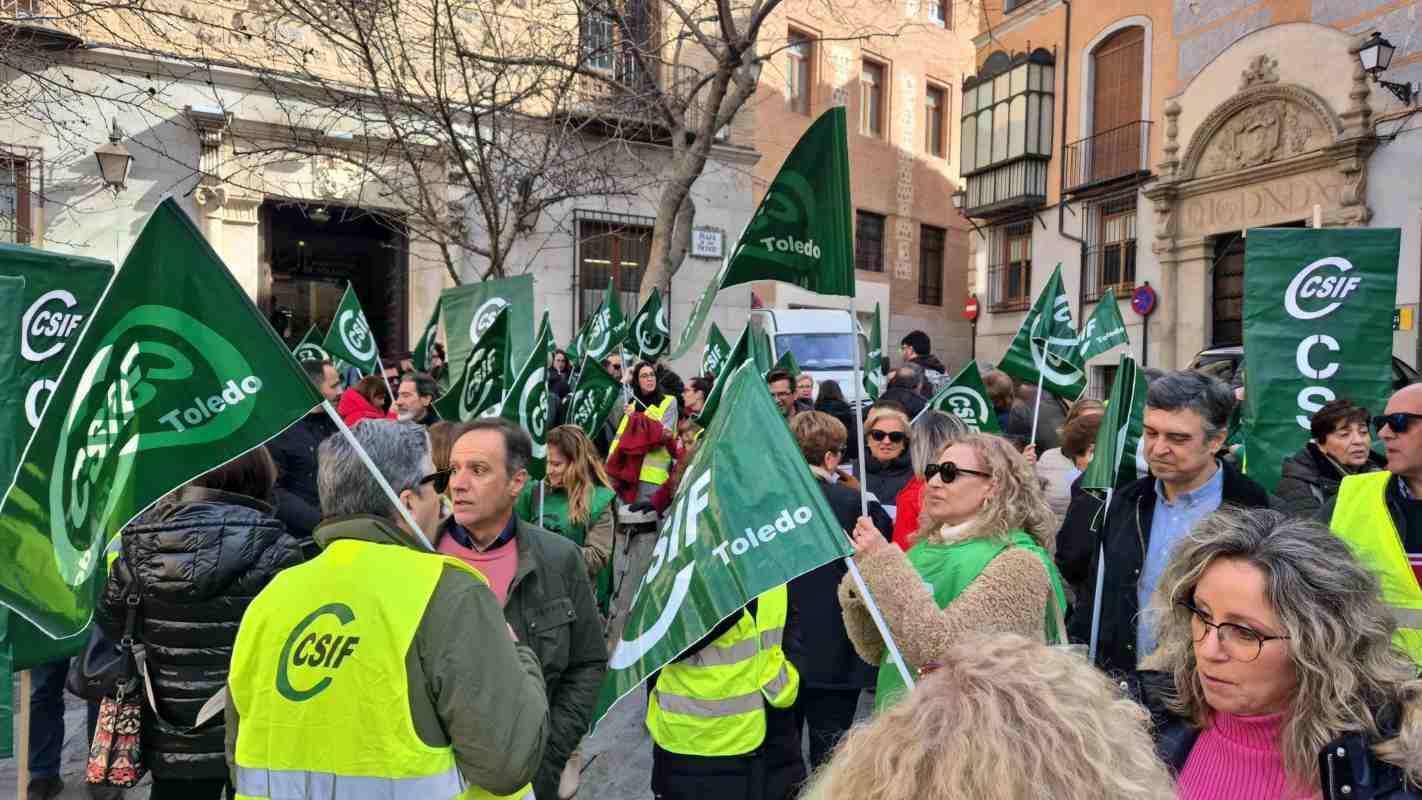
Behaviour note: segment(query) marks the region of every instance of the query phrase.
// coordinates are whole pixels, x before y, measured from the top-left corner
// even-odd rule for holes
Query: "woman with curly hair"
[[[924,470],[923,528],[907,553],[887,542],[868,518],[861,518],[853,534],[856,561],[910,670],[921,670],[941,661],[947,649],[969,632],[1014,633],[1048,643],[1064,642],[1064,593],[1051,553],[1056,524],[1031,467],[1009,442],[995,435],[971,434],[950,442]],[[880,665],[877,683],[876,710],[888,707],[902,695],[905,686],[851,580],[845,580],[839,590],[847,631],[861,659]]]
[[[1171,777],[1152,749],[1145,710],[1123,695],[1110,679],[1067,650],[1047,647],[1013,634],[972,635],[945,651],[942,666],[925,677],[903,702],[851,730],[838,746],[830,762],[815,774],[802,800],[961,800],[965,798],[993,798],[997,800],[1169,800],[1174,795]]]
[[[1321,524],[1266,510],[1221,510],[1202,520],[1176,547],[1152,601],[1161,646],[1146,665],[1164,668],[1175,685],[1147,694],[1147,701],[1164,698],[1159,747],[1168,764],[1179,774],[1179,796],[1185,800],[1305,798],[1332,800],[1417,800],[1422,797],[1422,681],[1412,660],[1391,643],[1396,624],[1381,601],[1377,579],[1353,557],[1347,545]],[[1161,688],[1155,681],[1145,680],[1147,688]]]

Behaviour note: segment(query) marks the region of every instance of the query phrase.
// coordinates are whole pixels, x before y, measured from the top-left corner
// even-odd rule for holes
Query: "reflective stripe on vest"
[[[763,742],[766,730],[765,704],[784,709],[792,705],[798,693],[799,677],[793,666],[785,658],[781,647],[788,609],[788,594],[783,585],[758,596],[755,616],[743,610],[735,626],[694,655],[663,668],[649,702],[646,723],[654,741],[665,751],[696,756],[728,756],[751,752]]]
[[[659,486],[669,481],[672,459],[669,451],[663,447],[649,452],[644,456],[639,475],[639,481]],[[676,400],[670,396],[665,396],[662,402],[657,405],[646,407],[642,413],[649,418],[661,422]],[[629,416],[624,416],[619,424],[609,451],[609,457],[618,446],[628,424]]]
[[[1345,477],[1341,483],[1330,525],[1331,529],[1348,544],[1359,561],[1379,578],[1382,591],[1382,600],[1399,626],[1393,642],[1422,666],[1422,590],[1412,569],[1386,501],[1387,485],[1392,476],[1390,472],[1375,472]]]
[[[457,768],[452,747],[428,745],[416,734],[411,710],[405,657],[445,567],[461,569],[483,582],[483,576],[459,560],[400,547],[340,539],[328,545],[318,558],[283,571],[253,600],[242,620],[234,646],[228,683],[231,700],[240,717],[235,754],[238,798],[393,800],[436,798],[494,798],[492,794],[468,785]],[[527,786],[510,797],[529,795]]]

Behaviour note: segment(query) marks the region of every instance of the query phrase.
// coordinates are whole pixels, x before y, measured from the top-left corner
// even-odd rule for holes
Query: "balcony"
[[[1048,159],[1037,156],[1025,156],[1015,160],[1000,164],[968,176],[965,181],[964,213],[971,217],[991,220],[1040,208],[1046,204]]]
[[[84,42],[71,28],[75,27],[74,22],[56,15],[56,11],[41,0],[0,0],[0,37],[16,44],[42,50],[67,50],[79,47]]]
[[[690,92],[701,74],[691,66],[666,64],[651,59],[650,69],[643,69],[630,54],[621,54],[618,58],[608,59],[604,77],[576,75],[567,109],[571,115],[589,120],[592,124],[617,129],[622,136],[655,140],[665,135],[666,124],[661,115],[660,105],[664,99],[679,99],[687,103],[689,114],[699,113],[699,104]]]
[[[1069,194],[1079,193],[1118,181],[1149,175],[1150,133],[1152,122],[1141,120],[1128,123],[1077,141],[1067,145],[1064,191]]]

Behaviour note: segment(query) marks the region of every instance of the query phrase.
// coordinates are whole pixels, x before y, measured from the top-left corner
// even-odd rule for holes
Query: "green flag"
[[[427,373],[431,370],[430,361],[437,341],[441,306],[441,302],[438,298],[429,320],[412,354],[411,359],[416,370]]]
[[[852,548],[754,366],[733,370],[720,415],[712,422],[680,483],[672,509],[656,543],[646,575],[638,588],[621,637],[612,653],[593,717],[598,720],[614,703],[707,634],[721,620],[738,611],[753,598],[826,563],[851,555]]]
[[[768,335],[763,329],[756,327],[751,327],[749,336],[750,350],[751,355],[756,364],[758,370],[763,376],[770,371],[774,364],[772,346]]]
[[[508,326],[510,364],[523,364],[532,345],[534,330],[533,306],[534,300],[534,279],[526,274],[509,278],[482,281],[444,290],[439,297],[445,326],[447,361],[451,370],[462,369],[475,345],[493,322],[499,310],[506,307],[510,309]]]
[[[1123,353],[1118,366],[1104,417],[1098,431],[1092,458],[1082,478],[1081,488],[1106,491],[1118,489],[1147,473],[1139,453],[1141,443],[1147,388],[1144,374],[1130,355]]]
[[[926,407],[957,416],[970,429],[983,433],[1000,434],[1001,428],[976,362],[971,361],[947,384],[942,387],[929,401]]]
[[[309,330],[292,351],[298,361],[327,361],[335,363],[322,345],[325,338],[318,325],[313,324]]]
[[[622,345],[628,329],[613,285],[610,280],[603,301],[577,336],[582,353],[592,362],[601,362]]]
[[[715,323],[711,323],[702,357],[700,373],[704,375],[718,375],[725,360],[730,355],[731,347]]]
[[[1061,269],[1058,263],[1047,284],[1027,314],[999,365],[1002,371],[1025,382],[1035,385],[1040,381],[1045,390],[1069,401],[1075,401],[1086,388],[1085,372],[1077,348],[1077,336],[1072,324],[1069,301],[1062,287]]]
[[[378,373],[379,352],[377,343],[352,285],[349,282],[323,344],[323,349],[333,358],[345,361],[356,367],[363,374],[369,375]]]
[[[1298,451],[1310,437],[1310,417],[1326,403],[1342,396],[1368,409],[1382,410],[1392,392],[1392,315],[1395,305],[1401,231],[1397,229],[1310,229],[1266,228],[1248,230],[1244,278],[1243,343],[1248,360],[1244,433],[1248,450],[1247,475],[1271,492],[1279,479],[1282,460]]]
[[[1114,289],[1108,288],[1081,331],[1079,337],[1079,363],[1086,364],[1090,359],[1119,345],[1130,346],[1125,323],[1120,313]]]
[[[666,309],[663,304],[660,292],[657,288],[653,288],[652,293],[632,321],[625,336],[624,345],[633,356],[640,361],[654,362],[666,352],[670,341],[669,324]]]
[[[797,378],[801,374],[801,370],[793,351],[787,349],[777,360],[772,371],[775,369],[781,369],[786,371],[793,377]]]
[[[547,429],[547,395],[546,374],[549,357],[553,349],[551,326],[548,315],[545,310],[534,345],[518,374],[506,388],[501,416],[524,428],[533,440],[533,457],[528,468],[530,476],[537,481],[545,477]]]
[[[718,373],[701,411],[696,416],[697,422],[704,428],[710,425],[721,403],[721,399],[735,370],[742,364],[753,360],[751,353],[751,340],[754,333],[748,323],[723,363],[722,369]]]
[[[761,280],[780,280],[820,294],[854,297],[855,289],[845,107],[837,106],[823,113],[807,130],[783,163],[733,252],[721,288]]]
[[[82,630],[90,620],[94,601],[93,580],[105,545],[125,523],[168,492],[259,445],[304,416],[323,399],[175,199],[163,200],[149,217],[121,268],[88,320],[59,379],[49,409],[27,447],[19,471],[0,508],[0,602],[38,625],[52,637],[64,637]]]
[[[578,382],[571,395],[568,407],[567,422],[580,428],[591,437],[596,436],[615,404],[623,387],[601,365],[590,361],[585,358],[578,372]]]
[[[877,401],[886,385],[886,378],[883,368],[885,362],[882,351],[881,334],[881,314],[880,305],[876,302],[869,339],[869,347],[863,365],[863,388],[870,403]]]
[[[508,328],[511,314],[508,308],[500,308],[474,348],[450,389],[434,403],[436,411],[442,419],[463,422],[488,413],[498,413],[508,377],[509,341]]]

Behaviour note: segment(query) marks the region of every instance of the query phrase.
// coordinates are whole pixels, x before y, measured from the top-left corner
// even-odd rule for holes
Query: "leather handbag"
[[[100,702],[115,695],[120,679],[126,675],[129,680],[133,680],[134,676],[129,666],[132,654],[106,636],[95,624],[91,630],[89,640],[81,654],[71,661],[66,678],[66,689],[73,695],[92,702]],[[136,593],[129,593],[125,598],[128,614],[136,619],[139,597]]]

